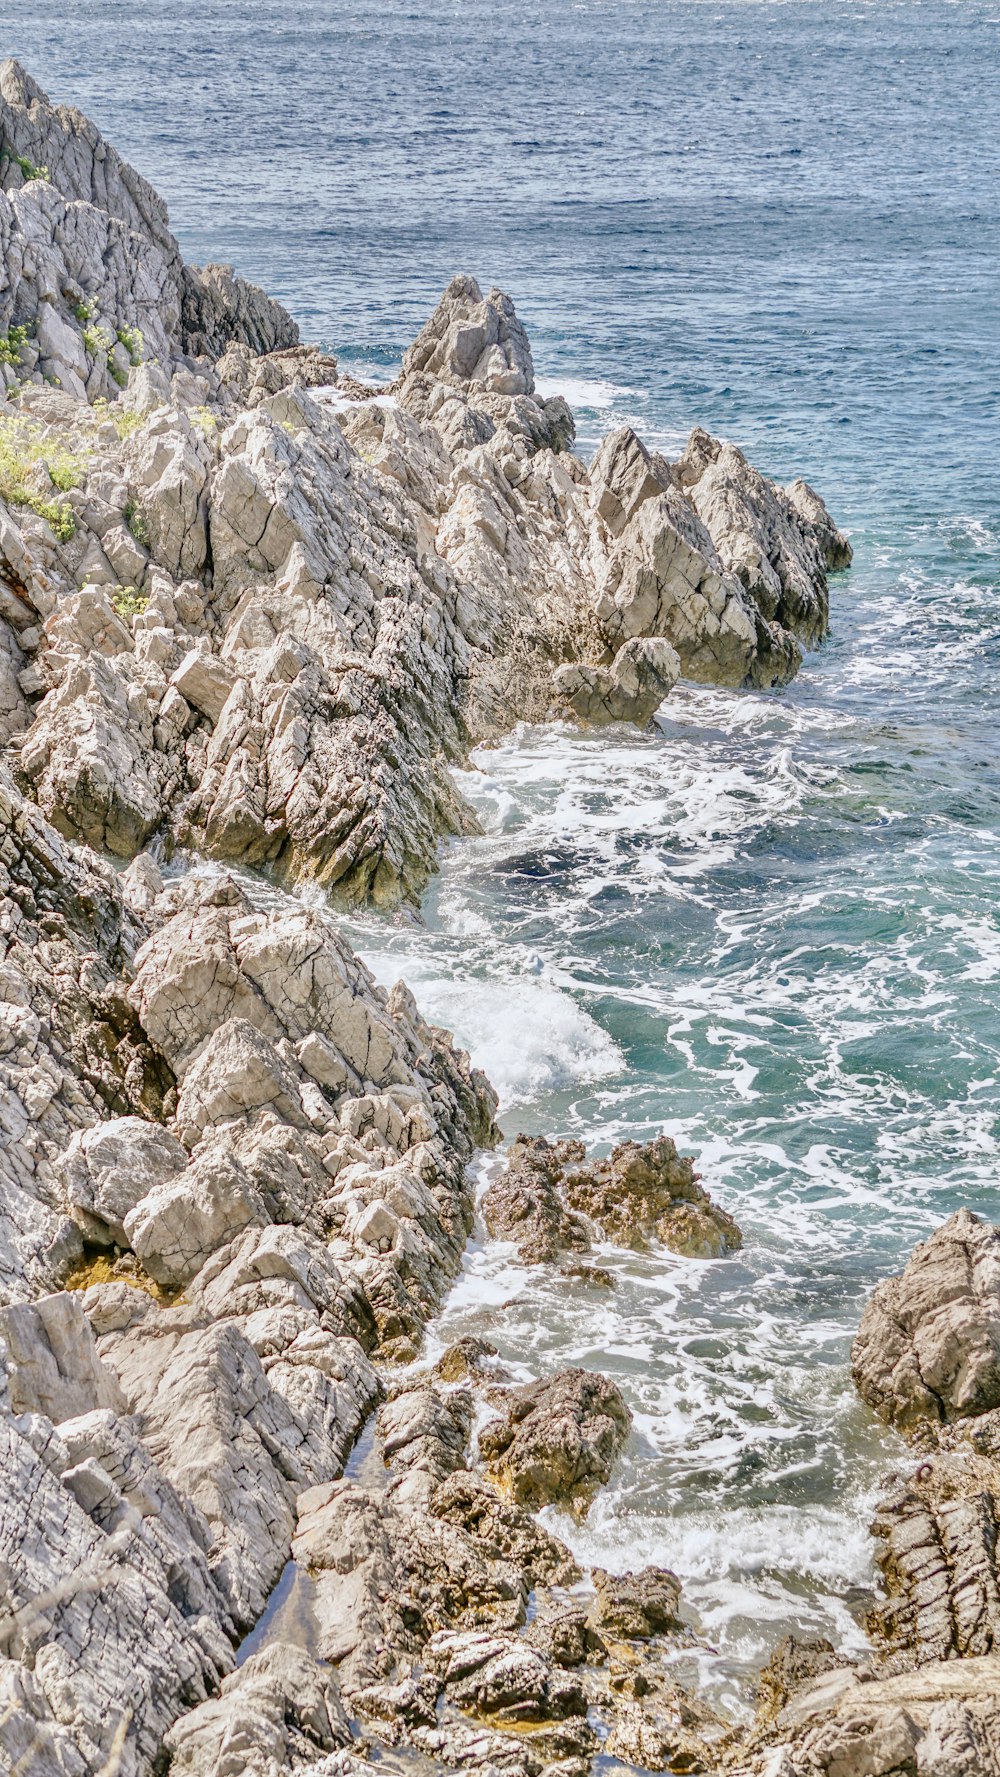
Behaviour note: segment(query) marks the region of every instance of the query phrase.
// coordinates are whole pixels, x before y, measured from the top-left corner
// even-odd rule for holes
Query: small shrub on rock
[[[39,428],[24,420],[11,417],[0,419],[0,497],[9,504],[28,508],[48,523],[59,541],[66,542],[73,536],[76,526],[75,516],[70,505],[51,498],[50,489],[65,493],[80,483],[84,467],[82,459],[61,446],[47,442]]]

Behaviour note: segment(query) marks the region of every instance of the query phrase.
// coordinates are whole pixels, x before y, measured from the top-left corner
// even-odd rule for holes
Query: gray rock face
[[[141,1198],[174,1178],[187,1167],[188,1155],[178,1140],[167,1130],[137,1117],[124,1117],[96,1124],[75,1137],[61,1158],[60,1170],[67,1209],[87,1239],[100,1245],[130,1245],[124,1222]]]
[[[74,856],[0,766],[0,886],[6,927],[0,977],[0,1111],[4,1139],[0,1144],[0,1302],[21,1302],[57,1289],[67,1268],[83,1257],[80,1231],[66,1213],[59,1162],[74,1135],[101,1120],[132,1114],[157,1118],[172,1077],[162,1057],[154,1053],[125,1000],[122,971],[141,934],[115,889],[113,873],[92,857]]]
[[[232,344],[245,345],[252,353],[260,355],[294,349],[300,341],[297,325],[282,306],[256,286],[235,274],[229,265],[208,265],[201,268],[184,266],[182,277],[182,324],[185,349],[195,356],[221,357]]]
[[[801,650],[790,627],[792,592],[837,556],[836,527],[808,489],[795,505],[725,446],[704,474],[720,492],[719,537],[737,524],[780,562],[785,602],[753,593],[728,569],[676,466],[651,458],[632,432],[613,436],[589,471],[567,451],[573,427],[566,405],[531,393],[530,353],[510,301],[460,280],[414,348],[395,396],[328,404],[322,379],[338,375],[334,361],[287,344],[254,359],[246,342],[209,338],[196,370],[167,343],[129,372],[129,387],[98,427],[75,382],[60,395],[25,384],[18,403],[31,449],[71,445],[79,487],[42,505],[57,518],[23,507],[5,545],[38,623],[11,630],[2,653],[17,666],[26,632],[34,647],[3,700],[7,724],[25,731],[18,754],[23,780],[60,832],[129,859],[161,828],[222,860],[273,866],[290,882],[310,877],[346,900],[389,905],[422,892],[442,834],[465,831],[472,820],[446,769],[517,719],[647,723],[680,675],[729,685],[779,683],[797,669]],[[40,698],[30,722],[23,685]]]
[[[775,621],[808,647],[824,636],[828,623],[827,568],[849,557],[849,545],[812,503],[811,491],[802,483],[795,499],[757,472],[734,445],[717,440],[696,428],[677,466],[678,481],[708,530],[724,568],[741,582],[766,620]]]
[[[204,1698],[229,1668],[231,1622],[225,1600],[208,1572],[203,1521],[175,1493],[116,1413],[99,1407],[103,1381],[89,1390],[80,1362],[76,1363],[74,1404],[85,1410],[55,1426],[36,1408],[13,1418],[6,1398],[0,1404],[0,1477],[5,1505],[0,1511],[0,1558],[4,1579],[3,1618],[5,1705],[0,1722],[0,1755],[37,1760],[24,1768],[84,1774],[115,1758],[122,1773],[146,1772],[158,1755],[163,1734],[179,1712]],[[25,1393],[25,1368],[17,1362],[15,1406]],[[70,1403],[64,1385],[61,1398],[49,1388],[48,1401],[57,1411]],[[86,1657],[86,1648],[99,1648],[99,1658]],[[31,1387],[36,1400],[47,1392]]]
[[[15,61],[5,61],[0,72],[0,335],[16,325],[34,330],[23,360],[26,377],[50,377],[76,398],[114,397],[138,356],[168,363],[187,351],[219,354],[235,339],[257,353],[297,344],[297,329],[282,307],[223,267],[185,268],[161,198],[78,111],[52,106],[44,92]]]
[[[855,1380],[862,1397],[888,1422],[908,1431],[924,1421],[947,1422],[1000,1408],[1000,1231],[964,1209],[954,1215],[912,1255],[902,1275],[879,1284],[864,1313],[851,1357]]]
[[[590,470],[597,514],[612,540],[598,608],[609,638],[652,633],[666,637],[676,649],[685,675],[715,683],[767,685],[784,682],[799,669],[802,645],[813,646],[826,634],[828,618],[827,570],[850,563],[850,547],[811,488],[799,481],[785,491],[758,473],[737,448],[696,429],[677,464],[650,455],[631,429],[623,428],[603,441]]]
[[[118,1757],[121,1771],[147,1777],[173,1720],[201,1703],[230,1668],[232,1639],[255,1621],[287,1559],[302,1490],[337,1476],[381,1389],[363,1348],[419,1329],[458,1263],[472,1211],[464,1164],[477,1140],[491,1139],[492,1094],[445,1038],[424,1024],[407,994],[382,995],[324,915],[257,913],[227,878],[168,889],[147,869],[143,903],[158,927],[147,940],[111,872],[73,855],[8,780],[1,780],[9,938],[3,973],[5,1125],[16,1137],[2,1151],[4,1289],[12,1304],[0,1311],[3,1574],[10,1678],[0,1746],[47,1769],[84,1773]],[[276,1758],[325,1747],[267,1685],[248,1709]],[[28,1300],[84,1255],[81,1233],[108,1252],[130,1245],[128,1278]],[[188,1298],[172,1309],[135,1284],[149,1275]]]
[[[445,383],[480,384],[493,393],[507,396],[530,395],[534,390],[534,370],[528,338],[508,296],[495,289],[484,299],[475,278],[458,276],[451,281],[437,309],[403,358],[403,378],[415,373],[428,374]]]

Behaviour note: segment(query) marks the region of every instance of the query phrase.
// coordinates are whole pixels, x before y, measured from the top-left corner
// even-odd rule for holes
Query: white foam
[[[379,394],[364,397],[350,396],[335,385],[323,385],[310,390],[311,394],[320,400],[323,406],[333,412],[343,412],[359,405],[371,405],[389,409],[397,408],[398,404],[396,397],[390,394]]]
[[[438,957],[395,951],[381,953],[362,950],[363,958],[379,983],[387,987],[401,975],[413,989],[424,1016],[451,1029],[474,1062],[485,1071],[498,1092],[503,1109],[578,1083],[591,1082],[619,1072],[624,1060],[615,1042],[578,1003],[554,985],[535,979],[474,978],[442,974]]]
[[[562,395],[573,409],[605,411],[634,394],[633,390],[602,379],[586,379],[570,376],[555,376],[551,377],[536,377],[535,387],[537,395],[544,401]]]

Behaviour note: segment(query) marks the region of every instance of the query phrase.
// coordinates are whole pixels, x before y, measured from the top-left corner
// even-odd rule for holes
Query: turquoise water
[[[583,1530],[561,1526],[582,1550],[617,1565],[663,1559],[680,1572],[710,1681],[735,1707],[772,1641],[793,1625],[855,1643],[872,1576],[865,1515],[892,1451],[852,1393],[846,1358],[869,1286],[958,1203],[999,1216],[1000,868],[997,265],[1000,242],[1000,5],[636,0],[377,4],[179,4],[161,19],[132,4],[64,4],[55,34],[49,8],[14,0],[5,40],[54,94],[81,103],[164,193],[188,257],[230,259],[273,291],[353,368],[389,370],[454,270],[508,287],[531,331],[540,376],[574,401],[585,449],[624,417],[668,450],[695,420],[734,438],[774,475],[806,474],[855,541],[854,568],[834,582],[831,639],[781,695],[677,689],[652,735],[519,732],[464,780],[486,833],[449,849],[420,926],[360,921],[354,934],[386,978],[405,972],[429,1011],[458,1030],[503,1090],[505,1128],[581,1133],[595,1144],[666,1128],[700,1157],[707,1184],[744,1226],[745,1253],[719,1265],[609,1254],[619,1285],[611,1294],[523,1272],[502,1247],[475,1248],[440,1335],[484,1323],[509,1356],[533,1370],[574,1359],[614,1371],[637,1411],[637,1433],[621,1472]]]

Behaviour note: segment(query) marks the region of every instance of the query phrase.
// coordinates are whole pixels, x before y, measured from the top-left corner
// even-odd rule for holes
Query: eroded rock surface
[[[873,1654],[853,1663],[829,1648],[784,1648],[761,1684],[761,1727],[743,1747],[732,1769],[782,1777],[962,1777],[1000,1771],[1000,1712],[996,1699],[1000,1588],[997,1561],[1000,1436],[997,1371],[999,1230],[962,1209],[914,1251],[901,1274],[879,1283],[864,1312],[852,1355],[855,1380],[864,1400],[917,1447],[918,1460],[905,1463],[885,1482],[872,1527],[882,1592],[869,1623]]]
[[[703,1259],[717,1258],[739,1249],[743,1238],[735,1221],[708,1197],[690,1159],[679,1155],[671,1138],[661,1136],[646,1144],[629,1141],[618,1145],[608,1158],[587,1160],[583,1143],[519,1137],[511,1146],[507,1168],[493,1180],[482,1204],[489,1232],[515,1241],[523,1258],[532,1263],[550,1261],[562,1254],[589,1250],[592,1230],[631,1250],[646,1250],[654,1239],[681,1255]]]
[[[616,1384],[601,1375],[576,1368],[511,1391],[504,1399],[500,1417],[482,1429],[479,1449],[502,1492],[518,1504],[537,1508],[556,1501],[585,1512],[596,1489],[608,1481],[613,1466],[627,1439],[632,1417]]]
[[[927,1420],[948,1422],[1000,1407],[1000,1231],[966,1210],[958,1211],[912,1255],[902,1275],[879,1284],[864,1313],[851,1357],[855,1379],[861,1395],[883,1418],[905,1431]]]
[[[78,113],[54,106],[16,63],[0,73],[0,329],[3,384],[16,395],[1,418],[28,480],[3,517],[4,596],[0,632],[0,727],[18,737],[22,779],[60,832],[129,860],[161,829],[225,860],[273,865],[288,880],[315,879],[349,900],[389,904],[420,895],[442,834],[463,832],[471,820],[446,769],[520,719],[647,723],[680,675],[728,685],[783,683],[827,627],[827,572],[851,553],[818,496],[801,481],[784,491],[753,469],[735,447],[696,432],[678,464],[655,457],[626,429],[606,440],[589,467],[572,453],[573,418],[564,400],[538,397],[528,337],[509,297],[458,276],[406,355],[398,385],[379,395],[340,381],[336,360],[301,344],[285,311],[224,267],[184,266],[161,200]]]

